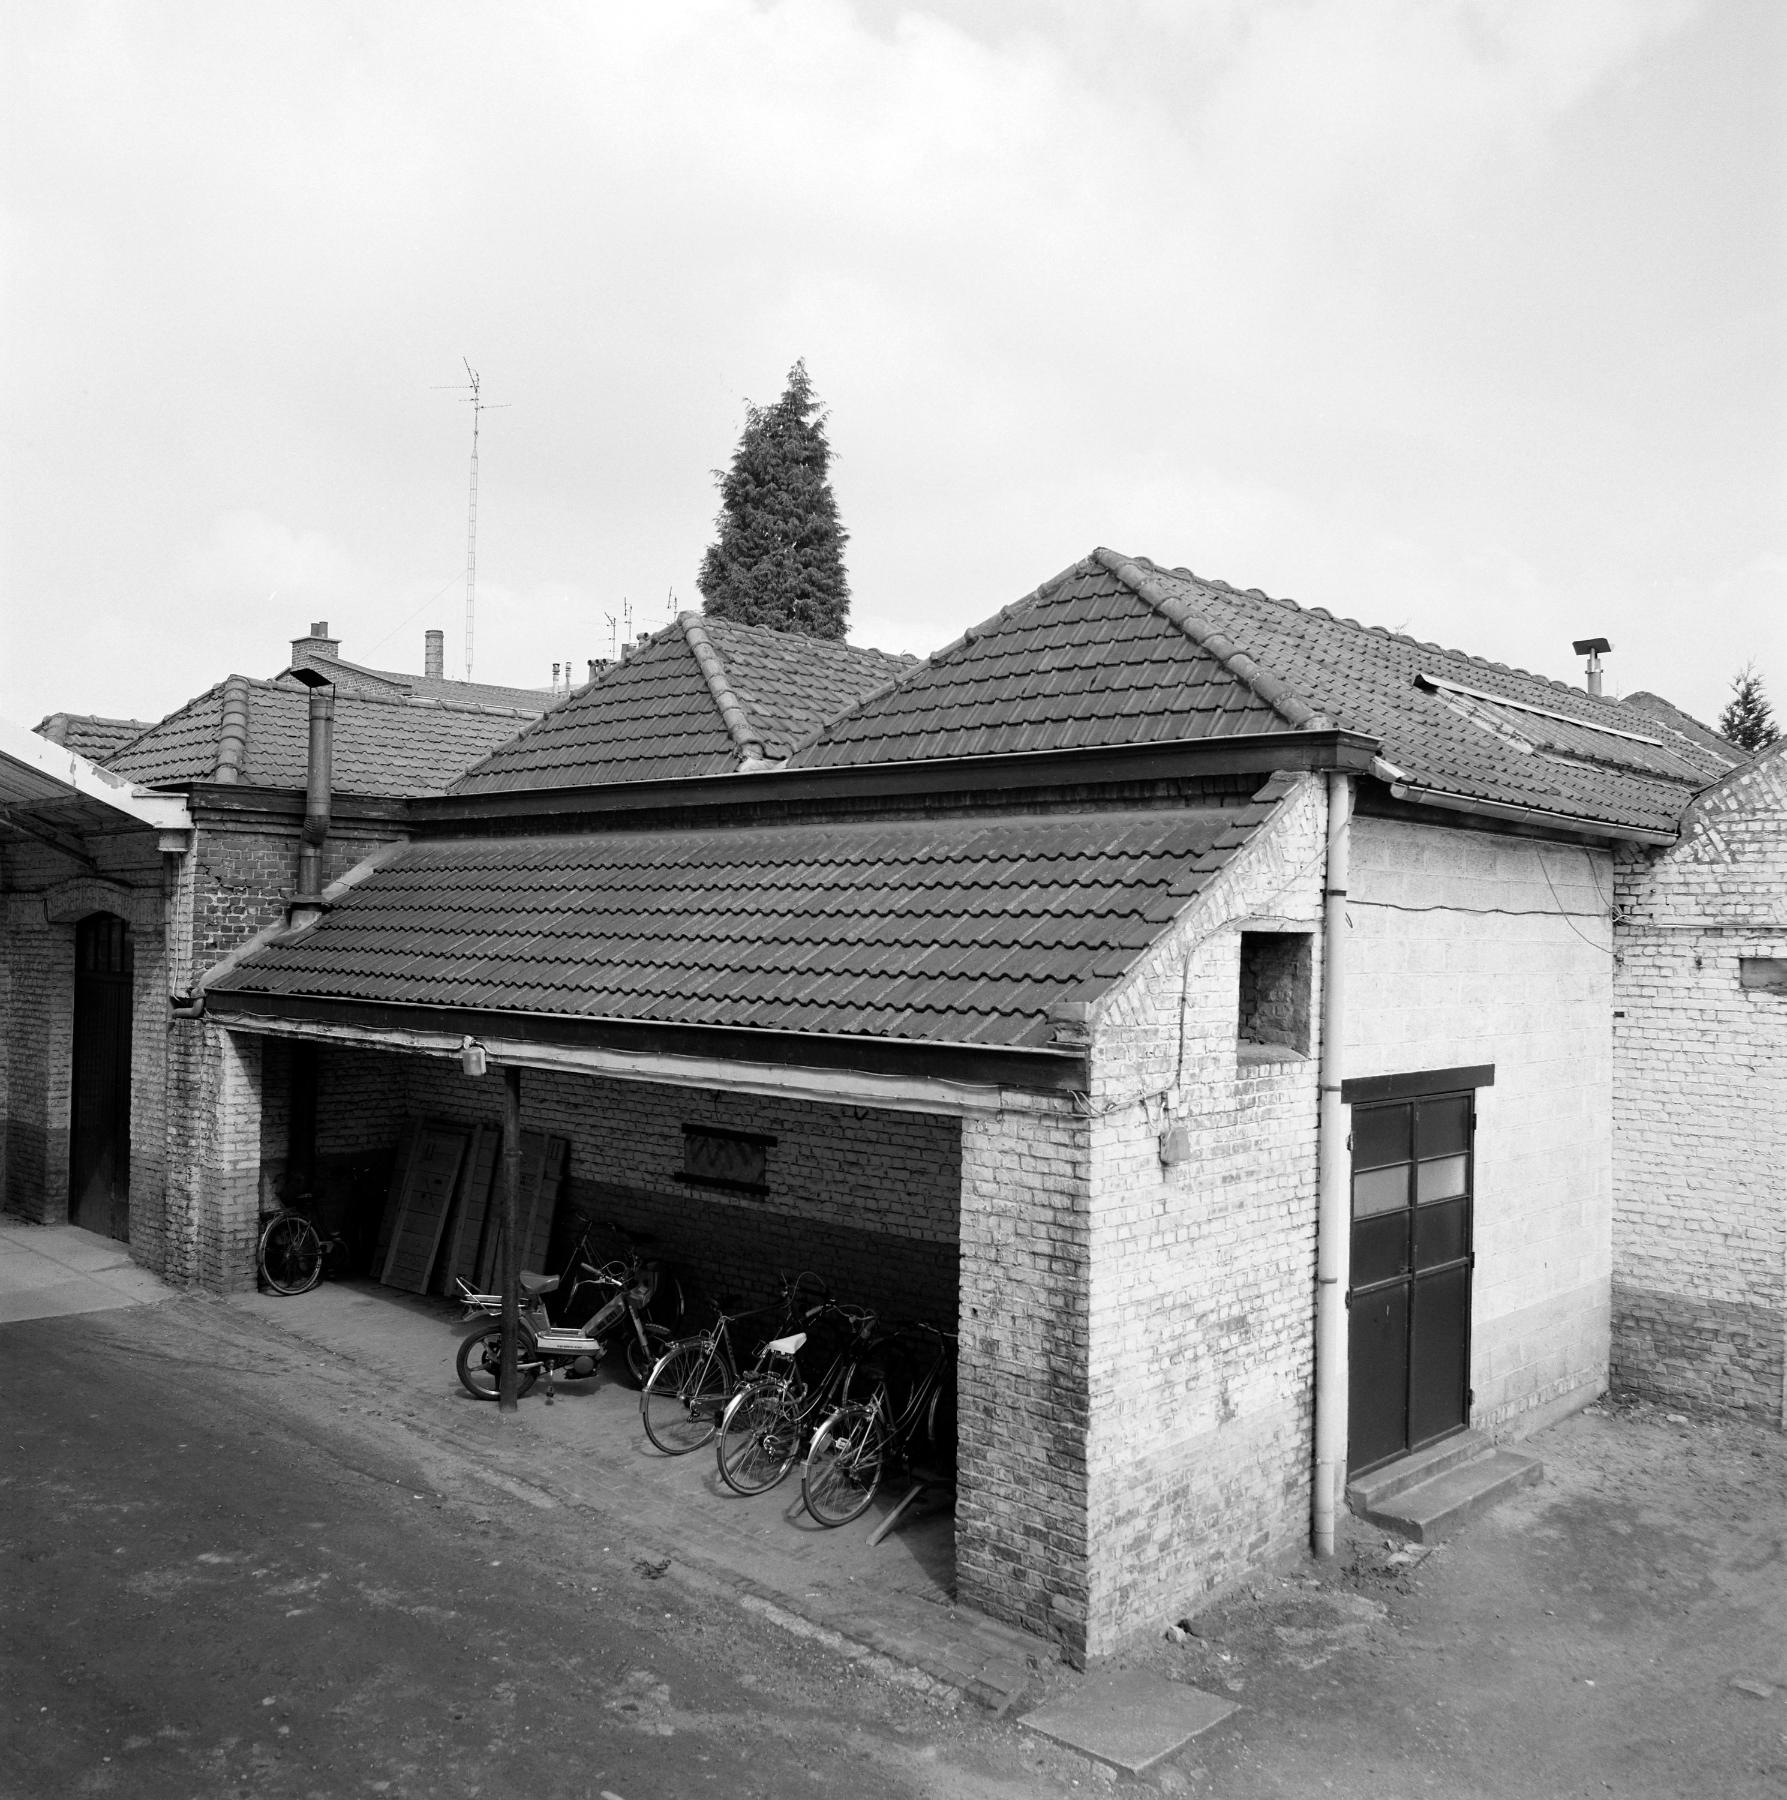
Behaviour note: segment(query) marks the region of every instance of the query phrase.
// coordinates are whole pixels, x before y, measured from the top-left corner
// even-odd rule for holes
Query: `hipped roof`
[[[1718,752],[1652,714],[1551,680],[1311,608],[1101,549],[1032,594],[977,626],[887,690],[819,731],[790,758],[795,769],[1064,748],[1285,733],[1331,725],[1378,739],[1388,775],[1443,794],[1649,832],[1671,831],[1693,792],[1731,766]]]
[[[916,666],[914,658],[685,612],[673,624],[453,783],[454,793],[474,794],[729,773],[755,762],[783,760],[794,743]]]
[[[340,793],[370,796],[409,796],[440,793],[471,763],[524,727],[531,715],[504,707],[472,706],[337,691],[334,705],[333,784]],[[226,690],[234,688],[246,704],[249,726],[236,779],[251,786],[303,788],[308,762],[308,689],[291,680],[257,680],[237,676],[208,689],[106,758],[107,766],[137,782],[161,786],[214,780],[223,754]]]

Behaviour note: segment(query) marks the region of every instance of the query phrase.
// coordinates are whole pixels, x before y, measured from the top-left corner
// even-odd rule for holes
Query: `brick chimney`
[[[337,660],[339,655],[339,640],[329,636],[329,629],[326,620],[311,623],[309,635],[291,641],[292,666],[302,666],[322,659]]]
[[[439,629],[430,629],[425,632],[425,660],[424,673],[427,678],[444,678],[444,632]]]

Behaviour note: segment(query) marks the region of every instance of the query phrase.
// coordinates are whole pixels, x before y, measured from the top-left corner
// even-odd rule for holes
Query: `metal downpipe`
[[[1329,772],[1324,895],[1318,1138],[1318,1210],[1315,1354],[1314,1473],[1312,1504],[1312,1544],[1316,1556],[1333,1556],[1336,1546],[1336,1522],[1345,1481],[1348,1425],[1348,1352],[1346,1296],[1350,1280],[1350,1156],[1346,1110],[1341,1097],[1346,1021],[1346,912],[1353,791],[1349,774]]]
[[[309,689],[306,809],[302,824],[296,888],[288,910],[288,924],[295,928],[313,924],[325,908],[322,898],[323,854],[331,821],[334,693],[326,678],[309,669],[295,672]]]

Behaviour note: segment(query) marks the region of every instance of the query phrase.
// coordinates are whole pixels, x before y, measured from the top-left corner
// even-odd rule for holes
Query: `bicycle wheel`
[[[749,1384],[732,1397],[722,1417],[716,1445],[719,1473],[727,1485],[743,1496],[761,1493],[781,1482],[799,1457],[801,1435],[799,1423],[782,1382],[773,1380]]]
[[[456,1372],[461,1383],[476,1399],[495,1401],[499,1399],[502,1329],[499,1323],[467,1336],[462,1342],[456,1357]],[[518,1346],[517,1375],[517,1397],[525,1395],[535,1383],[540,1372],[540,1363],[529,1358],[524,1343]]]
[[[854,1401],[837,1408],[815,1434],[802,1474],[803,1501],[812,1517],[826,1527],[841,1526],[859,1517],[870,1505],[879,1486],[886,1459],[886,1430],[878,1407]]]
[[[666,1352],[671,1342],[669,1331],[661,1326],[646,1323],[643,1328],[647,1342],[642,1346],[636,1332],[626,1338],[624,1362],[629,1384],[637,1389],[642,1389],[650,1371]]]
[[[681,1455],[702,1447],[714,1437],[732,1384],[721,1351],[705,1337],[678,1341],[659,1359],[644,1384],[641,1396],[642,1421],[649,1441],[665,1455]]]
[[[320,1278],[323,1252],[320,1237],[308,1219],[293,1213],[281,1213],[269,1221],[260,1237],[257,1258],[262,1278],[270,1290],[281,1295],[298,1295],[311,1289]]]

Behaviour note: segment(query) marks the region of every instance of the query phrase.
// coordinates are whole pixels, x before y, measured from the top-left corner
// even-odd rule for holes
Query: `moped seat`
[[[560,1276],[538,1273],[522,1272],[519,1277],[519,1284],[522,1291],[529,1296],[536,1297],[553,1292],[560,1286]]]
[[[806,1344],[808,1333],[799,1332],[769,1342],[765,1347],[768,1352],[779,1355],[793,1356]]]

